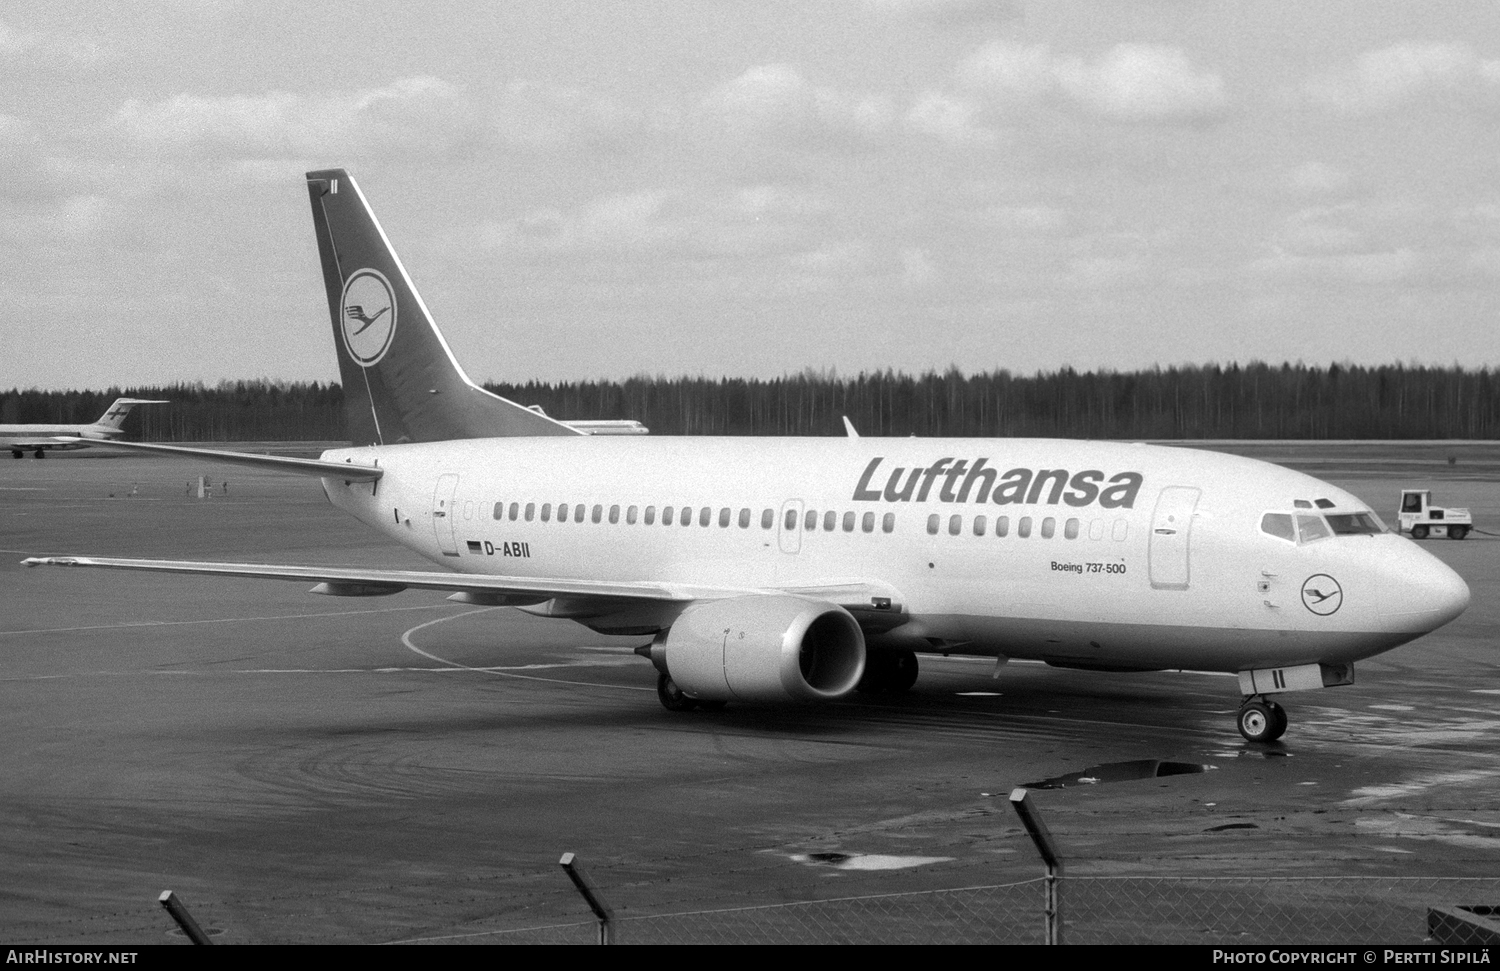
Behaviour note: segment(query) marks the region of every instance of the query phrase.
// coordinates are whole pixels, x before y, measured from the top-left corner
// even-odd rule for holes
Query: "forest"
[[[843,415],[865,436],[1057,437],[1138,440],[1185,439],[1486,439],[1500,438],[1500,398],[1492,371],[1396,364],[1375,366],[1253,363],[1086,372],[1067,369],[1020,377],[1004,370],[967,375],[955,368],[916,376],[889,371],[848,377],[812,371],[770,379],[641,376],[615,381],[484,385],[491,392],[561,419],[636,418],[658,435],[844,435]],[[11,390],[0,394],[0,423],[74,423],[94,421],[117,396],[171,399],[170,405],[135,410],[126,423],[128,437],[160,442],[344,441],[343,392],[338,384],[252,380],[82,391]]]

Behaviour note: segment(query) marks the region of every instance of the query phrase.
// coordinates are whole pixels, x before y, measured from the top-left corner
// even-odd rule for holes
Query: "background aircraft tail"
[[[94,424],[98,426],[115,429],[120,429],[128,415],[135,405],[143,405],[166,404],[171,402],[164,400],[118,398]]]
[[[344,394],[349,437],[357,445],[518,436],[577,435],[581,431],[478,388],[456,361],[359,188],[344,169],[330,169],[306,173]]]

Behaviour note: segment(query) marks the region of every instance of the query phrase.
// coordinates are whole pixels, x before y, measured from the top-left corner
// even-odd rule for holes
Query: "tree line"
[[[1481,370],[1404,365],[1320,367],[1255,363],[1086,372],[1069,368],[1026,376],[1002,370],[966,375],[955,369],[912,376],[888,370],[847,378],[815,370],[773,379],[632,377],[623,381],[491,383],[485,389],[524,405],[538,405],[556,419],[636,418],[658,435],[844,435],[843,415],[865,436],[1057,437],[1114,439],[1500,439],[1500,374]],[[148,441],[344,440],[343,393],[339,384],[259,380],[84,391],[13,390],[0,396],[0,423],[74,423],[95,421],[115,397],[165,398],[172,404],[138,409],[125,424],[129,435]]]

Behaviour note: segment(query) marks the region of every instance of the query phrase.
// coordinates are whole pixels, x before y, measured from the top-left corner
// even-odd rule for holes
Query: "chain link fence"
[[[1479,914],[1500,910],[1498,878],[1371,876],[1107,876],[1070,873],[1061,880],[1062,941],[1071,944],[1177,943],[1219,945],[1290,944],[1419,944],[1429,939],[1429,911],[1474,904]],[[1006,884],[871,895],[647,915],[616,916],[611,923],[612,944],[825,943],[895,944],[1046,943],[1044,877]],[[427,939],[433,943],[599,943],[599,923],[590,921],[484,932]]]

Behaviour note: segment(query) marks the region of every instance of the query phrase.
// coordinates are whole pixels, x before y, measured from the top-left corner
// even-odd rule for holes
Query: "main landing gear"
[[[901,694],[910,690],[917,680],[919,668],[915,652],[908,650],[881,650],[866,652],[865,672],[855,689],[866,694]]]
[[[658,679],[657,692],[660,702],[667,710],[675,712],[684,712],[700,709],[707,711],[720,711],[727,705],[724,700],[697,700],[686,695],[676,683],[666,673],[660,673]]]
[[[1249,742],[1269,742],[1277,740],[1285,733],[1288,723],[1287,713],[1279,704],[1257,694],[1246,699],[1237,713],[1237,726],[1243,737]]]

